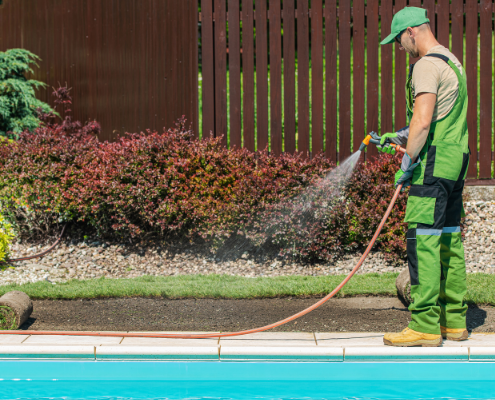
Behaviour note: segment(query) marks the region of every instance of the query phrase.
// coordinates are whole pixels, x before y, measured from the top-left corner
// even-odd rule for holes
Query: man
[[[460,220],[463,212],[462,193],[469,160],[467,121],[467,95],[465,71],[459,61],[449,50],[438,43],[430,29],[425,9],[413,7],[407,7],[394,15],[390,35],[382,41],[382,45],[397,42],[400,50],[404,50],[412,57],[422,57],[411,69],[406,87],[407,112],[410,122],[409,126],[395,133],[387,133],[381,137],[381,150],[389,152],[391,147],[388,143],[407,144],[401,167],[395,178],[395,185],[411,186],[407,204],[405,220],[408,224],[407,239],[407,251],[411,285],[412,304],[408,307],[412,314],[412,320],[404,332],[384,334],[384,344],[396,346],[438,346],[442,344],[442,337],[448,340],[465,340],[469,337],[466,328],[466,306],[463,301],[466,291],[466,272],[463,245],[461,241]]]

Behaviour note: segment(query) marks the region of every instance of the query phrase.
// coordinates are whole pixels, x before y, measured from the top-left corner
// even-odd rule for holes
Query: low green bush
[[[4,261],[9,258],[10,252],[10,245],[14,237],[14,233],[11,224],[7,222],[0,212],[0,264]]]

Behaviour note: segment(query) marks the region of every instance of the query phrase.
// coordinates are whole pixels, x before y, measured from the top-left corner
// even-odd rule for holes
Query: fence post
[[[202,82],[203,104],[203,138],[208,137],[211,133],[215,134],[215,102],[214,59],[215,61],[214,52],[213,15],[213,0],[201,0],[202,30]]]
[[[230,148],[234,147],[240,148],[242,144],[241,93],[241,78],[240,41],[239,0],[229,0],[228,6],[229,10],[228,18],[229,30],[228,46],[229,52],[230,94]]]
[[[492,156],[492,35],[492,23],[493,7],[492,0],[481,0],[480,5],[480,129],[479,176],[481,179],[486,178],[491,178]]]
[[[255,135],[254,94],[254,42],[253,31],[254,27],[253,22],[253,0],[242,0],[242,47],[243,85],[244,95],[243,110],[244,132],[244,147],[251,151],[255,150]]]
[[[340,108],[339,113],[339,161],[345,160],[351,153],[351,143],[350,120],[351,115],[350,108],[350,99],[351,95],[350,84],[350,76],[351,62],[350,53],[351,41],[350,12],[351,14],[350,0],[340,0],[339,3],[339,89],[339,104]]]
[[[283,49],[284,71],[284,143],[285,146],[284,151],[290,153],[294,153],[296,149],[295,136],[296,132],[295,109],[295,4],[294,0],[283,0]]]
[[[326,0],[324,9],[325,17],[325,43],[326,69],[325,73],[326,77],[326,108],[325,112],[326,117],[325,136],[325,155],[330,161],[337,162],[337,135],[338,131],[337,120],[337,15],[336,0]]]

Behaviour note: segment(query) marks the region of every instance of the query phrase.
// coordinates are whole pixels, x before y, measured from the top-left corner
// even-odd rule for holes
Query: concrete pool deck
[[[383,333],[353,333],[349,332],[333,333],[305,332],[263,332],[244,336],[204,339],[136,338],[89,336],[0,335],[0,359],[80,359],[101,361],[106,360],[141,360],[240,361],[262,360],[277,361],[389,361],[393,360],[414,361],[495,361],[495,333],[472,333],[468,341],[458,342],[444,340],[442,347],[416,347],[404,348],[383,346]]]

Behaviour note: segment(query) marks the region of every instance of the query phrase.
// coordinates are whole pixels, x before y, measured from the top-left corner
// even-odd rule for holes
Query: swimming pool
[[[324,362],[161,362],[68,361],[0,361],[0,399],[144,399],[338,399],[495,399],[495,363],[487,362],[352,362],[346,363]]]

